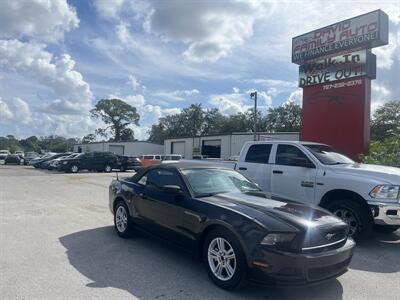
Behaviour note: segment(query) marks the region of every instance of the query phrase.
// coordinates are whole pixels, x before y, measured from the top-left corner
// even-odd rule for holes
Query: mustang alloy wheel
[[[112,167],[110,165],[106,165],[104,169],[104,171],[108,173],[112,171]]]
[[[76,165],[72,165],[70,169],[72,173],[77,173],[79,171],[79,167]]]
[[[203,246],[203,261],[204,261],[209,275],[216,285],[224,289],[231,290],[237,288],[246,282],[247,266],[244,252],[240,243],[234,234],[227,229],[220,227],[211,231],[206,237]]]
[[[234,251],[232,247],[228,241],[220,237],[218,237],[213,239],[209,245],[208,250],[208,263],[213,273],[219,280],[226,281],[232,278],[235,272],[236,268],[236,256]]]
[[[123,201],[119,201],[116,205],[114,209],[114,226],[116,231],[119,236],[123,238],[127,238],[130,237],[133,231],[133,226],[134,226],[131,220],[129,213],[129,211],[126,205]]]
[[[116,217],[116,227],[118,231],[122,233],[126,230],[127,226],[128,220],[127,212],[124,206],[120,205],[122,206],[119,206],[115,214],[116,214],[115,219]]]

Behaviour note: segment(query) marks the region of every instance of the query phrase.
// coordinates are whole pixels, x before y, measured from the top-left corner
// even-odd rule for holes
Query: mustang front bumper
[[[256,252],[254,256],[254,265],[249,269],[249,273],[251,280],[259,283],[266,284],[300,285],[313,283],[326,280],[337,277],[346,272],[350,263],[354,250],[355,244],[352,239],[348,239],[346,243],[341,247],[337,249],[315,253],[302,254],[304,253],[273,252],[260,248]]]
[[[369,202],[369,204],[374,220],[375,224],[382,225],[400,225],[400,203],[391,203],[373,202]]]

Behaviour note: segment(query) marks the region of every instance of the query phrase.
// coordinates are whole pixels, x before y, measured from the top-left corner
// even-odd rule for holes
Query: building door
[[[204,155],[208,156],[210,158],[221,158],[221,140],[203,140],[202,143],[202,149],[201,154]]]
[[[122,145],[109,145],[109,152],[113,153],[117,155],[123,155],[124,153],[124,146]]]
[[[182,155],[183,158],[185,155],[185,142],[171,142],[171,154],[177,154]]]

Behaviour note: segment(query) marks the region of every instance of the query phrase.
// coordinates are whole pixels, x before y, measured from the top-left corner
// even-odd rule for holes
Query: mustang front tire
[[[123,201],[119,201],[116,205],[114,211],[114,227],[118,235],[123,238],[128,238],[132,235],[134,228],[133,229],[134,226],[132,221],[130,217],[128,208],[124,202]]]
[[[237,239],[233,233],[228,230],[221,227],[212,231],[206,236],[203,248],[203,259],[209,275],[215,284],[223,289],[230,290],[237,288],[245,283],[247,270],[245,255],[239,241]]]

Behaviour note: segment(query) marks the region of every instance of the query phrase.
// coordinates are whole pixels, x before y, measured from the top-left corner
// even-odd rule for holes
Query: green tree
[[[379,164],[397,167],[400,167],[400,134],[395,134],[392,136],[387,138],[383,141],[376,140],[371,142],[370,145],[368,154],[362,158],[363,162],[373,164]]]
[[[300,131],[301,127],[301,107],[293,102],[274,108],[269,108],[268,113],[264,121],[265,121],[266,130],[273,132],[296,132]]]
[[[123,101],[119,99],[101,99],[95,106],[95,108],[90,111],[92,118],[100,119],[108,126],[105,128],[99,128],[96,132],[101,135],[105,136],[109,130],[113,136],[112,140],[117,142],[122,140],[123,131],[131,124],[139,125],[139,121],[140,117],[137,112],[136,108]]]
[[[89,134],[85,135],[82,139],[82,143],[92,143],[96,141],[96,135],[94,134]]]
[[[393,101],[385,103],[381,106],[375,111],[371,124],[371,139],[374,140],[384,141],[386,138],[400,133],[400,101]]]

